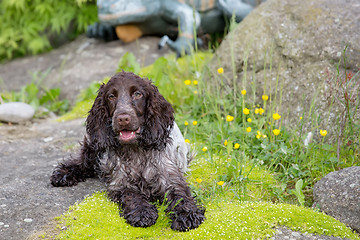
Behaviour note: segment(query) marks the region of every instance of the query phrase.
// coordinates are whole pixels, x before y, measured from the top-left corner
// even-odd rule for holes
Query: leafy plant
[[[58,38],[65,38],[70,39],[85,31],[87,26],[97,20],[96,4],[78,2],[74,0],[57,1],[47,0],[35,0],[31,1],[25,0],[5,0],[0,2],[0,57],[0,61],[29,54],[36,54],[50,49],[54,45],[59,44]]]

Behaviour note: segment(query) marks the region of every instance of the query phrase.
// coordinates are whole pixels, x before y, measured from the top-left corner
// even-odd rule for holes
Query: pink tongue
[[[125,131],[121,131],[120,134],[120,139],[124,140],[128,140],[133,138],[135,137],[135,133],[134,132],[123,130]]]

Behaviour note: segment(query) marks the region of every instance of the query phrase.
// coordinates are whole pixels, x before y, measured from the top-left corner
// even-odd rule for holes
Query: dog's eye
[[[108,97],[108,101],[109,99],[111,101],[115,99],[115,95],[114,94],[110,94]]]
[[[140,99],[143,95],[140,91],[136,91],[133,93],[133,97],[136,99]]]

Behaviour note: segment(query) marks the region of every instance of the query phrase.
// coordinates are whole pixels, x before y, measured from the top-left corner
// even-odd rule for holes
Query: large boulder
[[[276,104],[276,110],[287,118],[282,118],[283,123],[292,126],[299,123],[299,119],[303,115],[304,129],[327,129],[330,135],[338,132],[339,121],[345,122],[346,108],[348,102],[351,113],[359,112],[360,82],[360,74],[355,75],[360,69],[360,2],[356,0],[268,0],[247,16],[225,39],[217,50],[212,63],[213,68],[224,67],[225,81],[229,78],[228,85],[240,89],[244,86],[249,93],[255,82],[256,94],[260,103],[262,94],[266,94],[272,97],[272,104]],[[215,77],[208,80],[218,83]],[[277,94],[277,102],[273,101]],[[360,118],[358,113],[354,118]],[[238,83],[233,86],[233,82]]]
[[[350,227],[360,232],[360,166],[355,166],[330,173],[315,184],[313,192],[314,200],[314,205],[317,205],[323,211],[329,215],[348,225]]]

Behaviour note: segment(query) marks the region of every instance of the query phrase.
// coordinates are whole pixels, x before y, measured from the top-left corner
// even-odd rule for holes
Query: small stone
[[[0,121],[16,123],[24,122],[30,120],[34,116],[35,112],[34,108],[30,105],[25,103],[19,102],[10,102],[8,103],[0,104]]]
[[[47,142],[51,142],[53,139],[53,137],[46,137],[48,138],[44,138],[43,141],[47,143]]]
[[[2,222],[0,222],[0,226],[3,226],[5,224]]]
[[[0,207],[2,207],[3,208],[7,206],[6,204],[1,204],[3,205],[0,205]]]
[[[25,217],[24,222],[31,223],[33,220],[30,218],[26,218]]]
[[[297,232],[292,232],[292,234],[291,232],[292,236],[296,237],[300,237],[301,235]]]
[[[6,225],[3,226],[6,228],[8,228],[10,226],[6,224]]]

